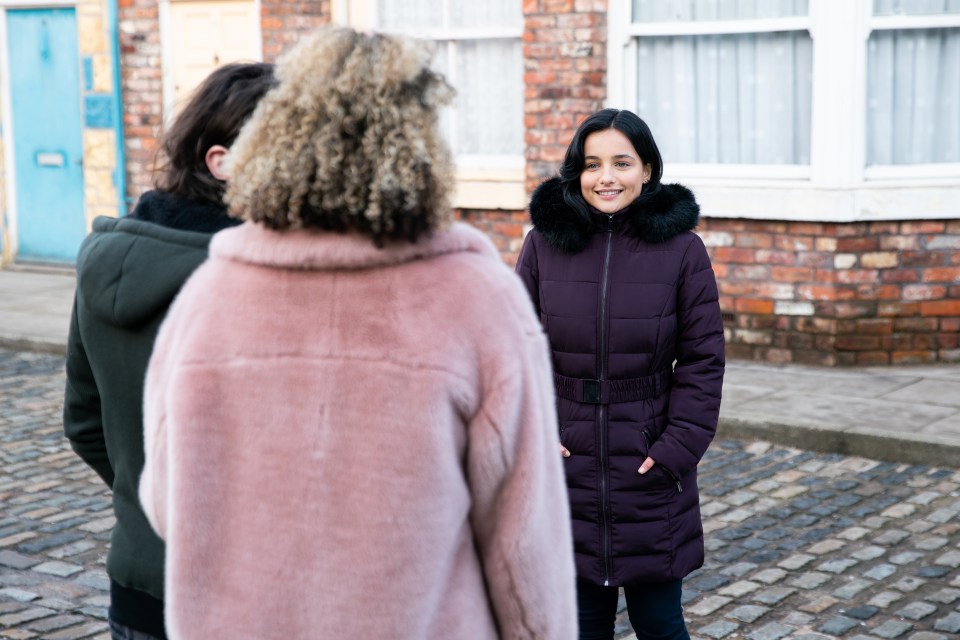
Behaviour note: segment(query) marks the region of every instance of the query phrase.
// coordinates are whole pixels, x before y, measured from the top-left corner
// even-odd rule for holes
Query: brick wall
[[[707,219],[701,222],[700,233],[710,251],[718,281],[727,328],[727,354],[733,358],[828,365],[873,365],[960,362],[960,221],[886,222],[839,224]]]
[[[261,24],[263,48],[263,61],[272,62],[302,36],[317,27],[329,23],[331,16],[330,0],[306,0],[298,2],[285,0],[261,0]]]
[[[158,10],[158,3],[153,0],[118,0],[118,19],[121,77],[121,92],[123,104],[123,125],[126,168],[127,202],[129,209],[141,193],[152,187],[152,169],[158,145],[158,137],[162,123],[162,78],[160,32]]]
[[[606,93],[606,0],[523,0],[524,23],[523,46],[525,94],[524,110],[526,153],[526,187],[530,192],[544,179],[554,176],[576,127],[590,114],[602,108]]]

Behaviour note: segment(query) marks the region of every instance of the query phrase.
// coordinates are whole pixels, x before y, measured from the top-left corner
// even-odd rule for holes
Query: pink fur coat
[[[166,621],[171,638],[345,638],[444,639],[531,638],[559,640],[576,637],[575,582],[568,508],[557,442],[555,410],[547,344],[526,293],[483,234],[461,223],[414,244],[396,244],[380,249],[358,236],[297,231],[277,232],[249,223],[214,236],[210,258],[187,282],[160,331],[148,373],[145,395],[146,462],[139,493],[147,516],[166,544]]]

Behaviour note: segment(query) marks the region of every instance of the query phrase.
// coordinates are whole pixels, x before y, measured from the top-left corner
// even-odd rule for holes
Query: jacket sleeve
[[[63,415],[64,432],[74,450],[103,480],[107,485],[112,487],[114,479],[114,472],[109,459],[103,427],[100,393],[80,335],[76,298],[75,297],[70,323],[67,346],[66,371],[66,380]]]
[[[676,361],[674,369],[674,384],[670,396],[668,425],[663,434],[651,448],[650,455],[658,464],[662,464],[678,479],[696,467],[715,435],[718,420],[725,363],[723,329],[716,280],[708,255],[701,239],[694,234],[682,262],[677,291],[677,320]]]
[[[548,638],[560,640],[576,637],[576,603],[572,535],[563,471],[555,434],[556,422],[550,366],[545,338],[517,286],[515,308],[522,304],[523,324],[518,328],[504,316],[502,332],[515,336],[504,349],[512,352],[501,360],[508,363],[487,388],[480,409],[469,425],[468,470],[472,495],[471,522],[496,618],[503,638]]]
[[[533,239],[535,232],[531,231],[525,238],[515,269],[515,271],[521,280],[534,306],[538,318],[541,311],[539,296],[539,279],[537,254],[535,244]]]

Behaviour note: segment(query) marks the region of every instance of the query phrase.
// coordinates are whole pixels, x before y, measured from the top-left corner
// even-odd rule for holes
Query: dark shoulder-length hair
[[[580,178],[584,168],[584,148],[586,139],[590,134],[612,128],[617,130],[626,136],[638,154],[642,163],[651,165],[651,176],[649,181],[643,188],[641,198],[649,197],[659,191],[662,174],[662,158],[649,126],[632,111],[609,108],[594,113],[584,120],[575,133],[567,149],[559,173],[565,203],[586,220],[589,216],[589,208],[581,193]]]
[[[259,101],[274,84],[274,65],[267,63],[231,63],[214,70],[194,91],[162,138],[154,181],[157,189],[194,200],[222,207],[225,184],[211,174],[206,164],[206,154],[213,145],[231,146],[245,121],[250,117]]]

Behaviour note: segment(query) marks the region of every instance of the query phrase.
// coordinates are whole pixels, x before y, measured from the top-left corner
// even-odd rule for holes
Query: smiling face
[[[612,214],[628,206],[640,195],[644,184],[650,179],[652,169],[650,164],[644,164],[628,138],[616,129],[610,128],[589,134],[584,141],[584,165],[580,178],[582,196],[589,205],[604,213]]]

